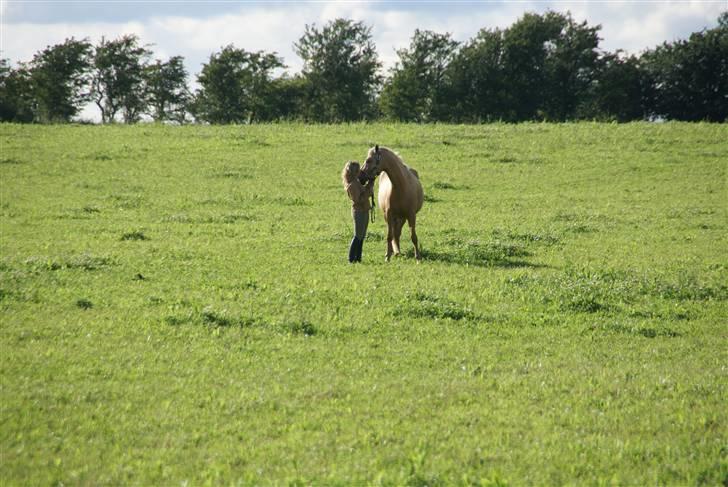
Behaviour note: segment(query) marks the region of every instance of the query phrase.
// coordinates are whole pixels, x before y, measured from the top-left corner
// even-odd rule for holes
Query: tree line
[[[719,15],[717,27],[694,33],[687,39],[666,43],[637,55],[605,51],[599,48],[599,26],[573,20],[572,15],[550,11],[543,14],[527,13],[506,29],[482,29],[473,38],[461,44],[448,34],[416,29],[408,47],[397,51],[398,62],[384,77],[370,29],[365,23],[338,18],[320,28],[309,24],[293,48],[304,64],[301,73],[274,75],[287,67],[277,53],[251,52],[229,45],[212,54],[196,77],[199,88],[192,92],[182,56],[152,60],[152,51],[133,34],[95,44],[72,38],[36,53],[32,60],[13,67],[7,59],[0,60],[0,121],[52,123],[72,121],[89,102],[100,109],[102,123],[135,123],[147,117],[159,122],[250,123],[286,120],[341,122],[381,119],[406,122],[456,122],[460,123],[591,120],[625,121],[651,119],[722,122],[728,120],[728,11]]]

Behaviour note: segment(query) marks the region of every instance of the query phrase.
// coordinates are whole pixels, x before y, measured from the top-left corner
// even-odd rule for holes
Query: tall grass
[[[465,126],[362,124],[346,125],[168,126],[1,126],[0,373],[0,479],[7,485],[92,484],[382,484],[392,485],[655,484],[726,484],[728,253],[726,170],[728,130],[720,124],[601,124],[581,123]],[[404,256],[385,265],[385,227],[381,214],[371,226],[361,266],[345,263],[352,227],[349,204],[338,177],[345,160],[362,158],[374,143],[394,148],[420,173],[428,199],[417,221],[424,262],[416,264],[408,241],[403,237]]]

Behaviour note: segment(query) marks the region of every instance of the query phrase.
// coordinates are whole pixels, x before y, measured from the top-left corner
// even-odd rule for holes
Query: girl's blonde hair
[[[360,168],[360,164],[355,161],[348,161],[343,168],[341,176],[344,187],[353,182],[356,177],[358,176]]]

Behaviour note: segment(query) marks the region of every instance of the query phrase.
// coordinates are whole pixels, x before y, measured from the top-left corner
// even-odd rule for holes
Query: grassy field
[[[597,124],[431,125],[122,126],[0,126],[1,235],[0,256],[0,482],[4,485],[228,485],[232,484],[537,485],[726,485],[728,481],[728,126],[699,124]],[[404,256],[385,264],[385,224],[380,213],[370,229],[361,266],[347,264],[351,211],[339,177],[346,159],[361,159],[375,142],[393,148],[420,173],[427,199],[417,223],[425,260],[415,263],[411,243],[403,239]]]

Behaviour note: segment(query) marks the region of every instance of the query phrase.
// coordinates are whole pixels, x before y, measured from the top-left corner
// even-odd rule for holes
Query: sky
[[[396,50],[407,47],[416,28],[451,34],[456,41],[466,42],[482,28],[507,28],[526,12],[569,11],[577,21],[586,21],[591,26],[600,25],[601,48],[608,51],[623,50],[633,55],[667,41],[687,38],[691,33],[716,26],[719,13],[728,10],[728,0],[696,0],[674,1],[650,0],[519,0],[515,1],[473,0],[439,1],[435,0],[361,1],[273,1],[217,0],[0,0],[0,57],[10,59],[11,64],[31,60],[34,54],[50,45],[61,43],[67,38],[88,39],[95,44],[103,37],[113,39],[125,34],[136,34],[143,44],[150,44],[154,59],[165,60],[174,55],[183,55],[192,86],[202,66],[213,53],[230,44],[249,51],[275,52],[284,59],[289,75],[301,71],[302,62],[295,53],[293,45],[303,35],[306,24],[320,27],[337,17],[361,21],[369,26],[385,71],[397,62]]]

